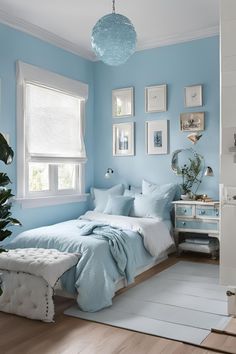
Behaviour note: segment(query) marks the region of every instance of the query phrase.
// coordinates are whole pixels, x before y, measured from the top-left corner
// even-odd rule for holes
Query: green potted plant
[[[194,158],[189,158],[189,163],[177,168],[177,174],[182,177],[182,182],[180,185],[183,194],[181,195],[181,199],[185,200],[194,198],[194,197],[201,182],[201,177],[200,173],[202,172],[202,159],[200,155],[196,154],[195,154]],[[195,187],[195,191],[193,191],[194,189]]]
[[[7,187],[11,182],[7,174],[3,172],[0,172],[0,243],[12,234],[12,231],[8,230],[7,226],[20,225],[22,224],[18,220],[12,217],[11,209],[11,205],[10,198],[13,197],[12,190]],[[0,160],[7,165],[13,162],[14,153],[12,149],[8,144],[4,137],[0,132]],[[0,253],[4,251],[4,248],[0,246]]]

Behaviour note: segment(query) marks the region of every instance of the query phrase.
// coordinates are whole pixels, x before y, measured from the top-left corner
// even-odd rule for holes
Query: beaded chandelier
[[[92,32],[91,41],[92,47],[97,57],[105,63],[112,66],[117,66],[125,63],[128,59],[135,51],[136,46],[137,38],[136,32],[134,27],[130,20],[126,17],[122,15],[115,12],[115,0],[112,0],[112,13],[104,16],[100,18],[93,28]]]

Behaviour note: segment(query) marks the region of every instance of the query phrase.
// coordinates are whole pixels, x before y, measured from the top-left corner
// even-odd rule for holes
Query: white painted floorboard
[[[79,311],[76,305],[65,311],[65,314],[110,325],[159,336],[195,344],[200,344],[207,336],[210,332],[211,328],[224,328],[228,323],[230,319],[227,315],[227,307],[226,288],[218,284],[219,280],[219,267],[215,265],[203,264],[188,262],[180,262],[175,265],[132,288],[115,298],[111,308],[104,309],[96,313],[88,313]]]
[[[77,317],[84,319],[107,324],[118,327],[129,329],[140,332],[155,335],[162,337],[169,338],[175,340],[180,340],[186,342],[190,342],[195,344],[199,344],[206,338],[210,331],[197,328],[183,326],[178,324],[160,321],[156,319],[148,318],[143,316],[115,311],[111,308],[106,309],[95,313],[87,313],[79,311],[77,307],[75,306],[65,311],[65,314],[70,316]]]
[[[211,314],[179,307],[175,306],[171,306],[163,304],[140,301],[125,297],[121,298],[117,297],[118,298],[114,300],[112,308],[115,311],[125,312],[129,313],[133,313],[150,318],[157,319],[162,321],[166,321],[199,328],[208,330],[212,328],[215,324],[222,321],[226,317],[219,315],[215,314]]]

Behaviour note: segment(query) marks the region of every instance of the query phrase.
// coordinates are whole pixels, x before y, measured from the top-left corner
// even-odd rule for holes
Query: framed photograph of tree
[[[160,120],[156,121],[146,121],[146,144],[147,154],[167,154],[168,152],[168,121],[166,120]]]

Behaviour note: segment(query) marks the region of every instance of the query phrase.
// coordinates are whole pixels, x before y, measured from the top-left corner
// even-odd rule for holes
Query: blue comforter
[[[111,254],[117,266],[119,273],[127,279],[128,285],[134,281],[135,267],[132,246],[130,240],[127,236],[125,232],[118,228],[114,228],[109,225],[96,222],[87,221],[80,226],[79,234],[82,236],[94,235],[96,238],[107,241],[110,249]]]
[[[36,247],[57,249],[61,251],[70,252],[80,252],[82,256],[76,266],[63,275],[62,280],[63,287],[72,294],[78,294],[77,301],[80,308],[84,311],[94,312],[111,305],[115,291],[116,283],[121,277],[114,259],[110,251],[108,241],[96,238],[91,235],[85,237],[80,235],[78,225],[78,220],[70,220],[70,221],[26,231],[20,234],[7,245],[7,248],[25,248]],[[130,231],[125,231],[129,246],[132,250],[129,256],[129,262],[134,264],[135,269],[145,266],[150,263],[153,259],[143,246],[143,239],[138,233]]]

